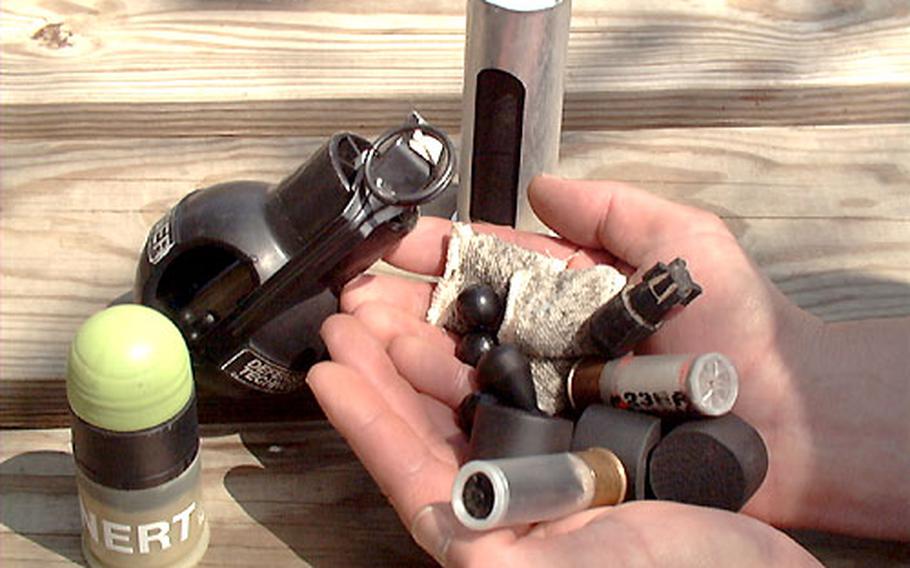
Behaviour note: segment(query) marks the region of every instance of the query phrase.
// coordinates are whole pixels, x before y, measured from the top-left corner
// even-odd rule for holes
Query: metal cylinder
[[[602,448],[593,448],[581,452],[540,455],[484,461],[480,460],[469,462],[463,466],[456,477],[452,495],[453,510],[460,522],[470,529],[479,530],[556,519],[591,507],[616,504],[622,501],[626,491],[625,471],[619,459],[611,452]]]
[[[527,188],[533,177],[541,173],[554,170],[558,162],[564,90],[564,75],[572,0],[468,0],[462,129],[462,151],[458,208],[458,219],[509,225],[525,230],[547,230],[534,214],[528,200]]]
[[[719,416],[731,411],[738,394],[738,376],[735,368],[729,359],[717,352],[698,355],[668,355],[630,356],[609,361],[583,360],[574,366],[568,378],[569,399],[574,408],[582,408],[592,403],[604,402],[616,407],[664,414],[683,413],[707,416]]]

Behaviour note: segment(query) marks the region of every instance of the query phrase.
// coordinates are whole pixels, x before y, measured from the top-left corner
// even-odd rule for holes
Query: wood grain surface
[[[433,561],[413,543],[384,498],[342,439],[324,422],[205,427],[202,432],[203,499],[212,529],[212,542],[201,566],[431,566]],[[0,566],[70,566],[82,563],[79,541],[80,527],[69,432],[65,430],[0,431]],[[795,532],[791,534],[830,568],[875,567],[891,568],[910,565],[910,550],[902,544],[846,538],[811,532]]]
[[[679,129],[605,132],[567,132],[564,139],[560,172],[567,177],[623,179],[672,199],[716,211],[724,218],[769,276],[798,303],[829,320],[910,314],[910,124],[866,126]],[[1,257],[0,275],[0,377],[7,381],[62,377],[68,344],[81,321],[131,287],[137,256],[152,223],[190,190],[233,179],[279,180],[319,145],[321,138],[220,138],[47,140],[20,140],[6,146],[0,159]]]
[[[2,9],[2,69],[0,75],[6,108],[0,123],[7,137],[98,137],[230,135],[256,136],[326,134],[340,121],[370,128],[385,127],[415,104],[433,113],[441,126],[454,128],[459,120],[464,40],[464,0],[434,1],[429,0],[336,2],[143,0],[130,2],[77,0],[36,2],[6,0]],[[910,116],[910,45],[910,4],[891,0],[801,0],[795,3],[764,0],[698,0],[669,4],[655,0],[575,0],[567,68],[566,129],[575,130],[714,125],[827,124],[905,122]]]
[[[201,566],[430,566],[434,563],[413,542],[386,501],[342,439],[326,424],[318,421],[277,426],[211,427],[202,431],[203,502],[211,527],[212,541]],[[83,564],[79,545],[80,520],[68,430],[0,431],[0,566],[67,566]]]

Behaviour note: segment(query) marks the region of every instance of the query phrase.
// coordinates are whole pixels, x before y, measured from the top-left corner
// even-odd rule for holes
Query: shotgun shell
[[[485,461],[472,461],[463,466],[456,477],[452,494],[452,502],[455,515],[464,526],[474,530],[484,530],[500,527],[555,519],[593,507],[619,504],[627,493],[625,471],[619,459],[611,451],[601,448],[592,448],[581,452],[541,455]]]
[[[584,359],[578,362],[569,373],[567,386],[570,402],[574,408],[580,409],[594,403],[605,403],[620,408],[665,414],[687,413],[708,416],[718,416],[728,413],[735,403],[738,391],[738,376],[735,368],[728,358],[717,352],[699,355],[668,355],[630,356],[606,362],[592,359]]]
[[[661,419],[642,413],[613,408],[602,404],[596,404],[587,407],[576,424],[571,447],[572,452],[595,447],[609,448],[620,460],[624,466],[627,479],[627,492],[625,500],[640,499],[646,498],[648,461],[651,452],[661,438]]]

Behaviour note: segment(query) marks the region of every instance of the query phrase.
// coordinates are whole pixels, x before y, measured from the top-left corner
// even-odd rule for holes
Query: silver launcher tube
[[[533,177],[544,172],[553,171],[558,163],[564,91],[564,76],[571,11],[571,0],[468,0],[462,130],[462,149],[458,206],[458,218],[463,221],[480,221],[512,226],[523,230],[548,231],[537,218],[529,204],[527,189]]]
[[[525,456],[492,460],[476,460],[466,463],[457,473],[452,492],[452,505],[455,516],[466,527],[473,530],[482,530],[555,519],[592,507],[618,504],[624,499],[628,483],[624,467],[618,457],[607,449],[595,447],[580,452]]]

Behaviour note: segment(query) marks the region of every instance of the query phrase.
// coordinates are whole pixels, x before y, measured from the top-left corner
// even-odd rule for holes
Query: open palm
[[[420,544],[445,565],[579,564],[654,565],[791,565],[815,561],[784,534],[749,516],[665,502],[643,501],[586,511],[557,521],[477,533],[459,525],[448,504],[453,481],[467,442],[455,423],[453,408],[472,390],[473,370],[454,358],[455,337],[424,322],[433,283],[386,276],[366,276],[349,285],[342,298],[343,313],[326,321],[322,333],[333,360],[312,368],[308,381],[329,419],[345,437]],[[532,186],[532,203],[539,216],[566,240],[531,235],[494,227],[478,227],[517,244],[562,258],[571,258],[570,267],[585,267],[597,262],[608,262],[629,273],[683,256],[695,278],[706,293],[640,348],[643,352],[722,352],[734,359],[742,375],[741,398],[735,410],[755,425],[768,440],[772,457],[769,481],[775,476],[774,432],[781,428],[780,413],[766,410],[782,387],[768,370],[786,363],[788,319],[807,317],[781,297],[756,269],[720,220],[710,214],[660,200],[640,191],[614,184],[563,181],[544,177]],[[404,269],[431,276],[441,274],[450,225],[444,220],[425,218],[386,260]],[[772,520],[771,502],[780,497],[776,483],[767,483],[748,506],[750,514]]]

